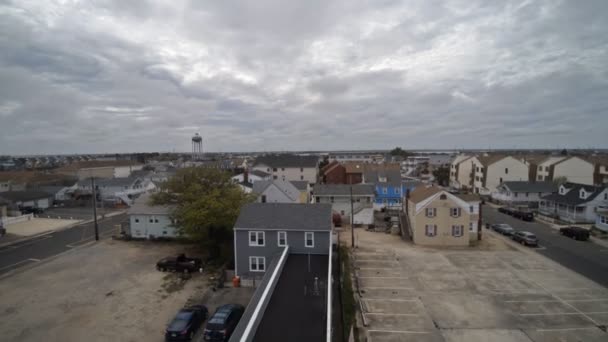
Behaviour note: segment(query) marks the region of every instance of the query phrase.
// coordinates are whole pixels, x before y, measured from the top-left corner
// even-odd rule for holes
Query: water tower
[[[196,133],[192,138],[192,160],[198,160],[202,159],[202,137],[198,134],[200,133]]]

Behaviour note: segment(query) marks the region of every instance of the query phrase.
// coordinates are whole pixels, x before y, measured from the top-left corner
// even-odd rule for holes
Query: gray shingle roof
[[[308,188],[308,181],[291,181],[291,182],[298,190],[302,191],[306,191]]]
[[[558,192],[558,187],[556,183],[550,182],[540,182],[518,181],[508,181],[503,183],[504,186],[508,188],[512,192],[516,192],[521,193],[525,192],[536,193],[549,193]]]
[[[319,157],[315,156],[301,156],[289,154],[281,154],[279,155],[267,155],[258,157],[255,161],[254,165],[262,164],[271,167],[316,167],[319,161]]]
[[[254,175],[263,178],[270,176],[270,174],[260,170],[253,170],[249,173],[252,175]]]
[[[393,186],[397,186],[401,185],[401,177],[400,170],[396,169],[385,169],[383,170],[368,170],[364,171],[364,175],[365,183],[379,184],[379,185],[383,184],[387,184]],[[380,182],[380,178],[386,178],[387,182]]]
[[[303,204],[281,203],[251,203],[242,207],[238,218],[235,224],[235,229],[278,229],[308,231],[331,231],[332,225],[332,213],[331,204]]]
[[[257,194],[262,194],[269,186],[274,185],[282,192],[292,200],[297,201],[300,195],[300,190],[297,189],[292,183],[288,181],[278,180],[261,180],[253,183],[252,193]]]
[[[143,194],[135,200],[133,204],[128,210],[128,215],[169,215],[176,206],[172,205],[152,205],[148,204],[151,199],[151,194]]]
[[[594,186],[572,183],[565,183],[564,185],[567,189],[571,189],[567,193],[563,195],[556,193],[542,197],[543,200],[551,201],[568,205],[576,206],[591,201],[603,191],[607,186]],[[592,193],[585,199],[580,198],[580,188],[584,188],[587,193]]]
[[[343,184],[315,184],[313,192],[315,196],[350,196],[350,189],[351,185]],[[352,190],[353,196],[373,196],[375,193],[373,184],[356,184],[352,186]]]
[[[95,178],[95,185],[98,187],[119,187],[130,186],[140,179],[136,177],[128,177],[124,178]],[[90,186],[91,184],[90,179],[85,179],[78,182],[78,187],[85,186]]]

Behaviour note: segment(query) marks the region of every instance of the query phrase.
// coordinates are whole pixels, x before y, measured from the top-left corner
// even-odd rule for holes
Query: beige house
[[[416,188],[409,196],[406,201],[406,210],[409,221],[413,242],[418,245],[435,246],[468,246],[471,240],[477,239],[480,199],[475,195],[454,195],[443,189],[435,186],[430,187],[422,186]]]
[[[96,161],[86,161],[73,163],[62,167],[56,170],[57,173],[65,175],[77,177],[79,180],[88,179],[92,177],[99,178],[125,178],[130,176],[133,171],[141,170],[144,165],[133,161],[126,160],[100,161],[94,160]]]
[[[489,195],[497,190],[497,187],[504,182],[509,181],[528,181],[529,177],[529,166],[523,161],[510,156],[500,155],[487,155],[471,158],[473,166],[473,191],[478,194]]]
[[[455,157],[450,166],[450,187],[458,189],[471,189],[472,185],[471,175],[473,167],[471,160],[472,156],[463,155],[459,155]]]
[[[595,165],[593,163],[578,157],[573,156],[565,159],[552,165],[552,180],[562,177],[566,178],[568,182],[579,184],[592,185],[594,184]]]
[[[594,183],[597,185],[608,184],[608,156],[596,156],[591,158],[594,163],[595,165]]]
[[[551,170],[554,165],[568,158],[564,156],[549,156],[540,159],[537,161],[530,163],[531,174],[530,181],[550,181],[553,179]]]

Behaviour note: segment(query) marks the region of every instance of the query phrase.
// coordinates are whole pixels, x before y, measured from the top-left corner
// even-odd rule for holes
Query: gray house
[[[283,180],[260,180],[253,183],[252,191],[257,197],[257,202],[268,203],[302,203],[306,201],[301,198],[302,191],[299,190],[292,182]]]
[[[330,204],[259,203],[254,203],[243,206],[234,228],[235,274],[243,279],[261,278],[266,270],[269,263],[288,246],[290,254],[313,255],[327,255],[331,246],[332,222],[332,210]]]
[[[373,206],[375,195],[374,184],[356,184],[352,185],[344,184],[318,184],[314,186],[313,197],[315,203],[328,203],[332,205],[333,212],[341,215],[342,220],[350,222],[351,210],[351,187],[352,189],[352,207],[354,211],[354,218],[355,224],[373,224]]]
[[[528,205],[536,207],[543,196],[554,194],[558,192],[558,186],[555,182],[547,181],[532,182],[526,181],[508,181],[503,183],[496,188],[496,191],[491,193],[492,200],[507,204],[515,204]]]
[[[608,207],[608,186],[594,186],[582,184],[570,183],[569,182],[560,185],[557,193],[542,197],[539,203],[539,213],[551,217],[557,218],[563,221],[574,223],[596,223],[597,209]]]

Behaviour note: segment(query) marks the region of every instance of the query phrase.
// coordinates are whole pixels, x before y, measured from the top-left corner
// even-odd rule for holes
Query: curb
[[[21,243],[54,233],[60,232],[66,230],[76,227],[76,226],[88,224],[94,222],[93,218],[88,220],[80,221],[69,225],[55,230],[51,230],[43,232],[12,241],[4,243],[0,243],[0,248],[9,247],[15,244]],[[126,211],[121,211],[115,212],[109,214],[104,217],[98,215],[98,222],[102,221],[106,219],[126,213]]]

